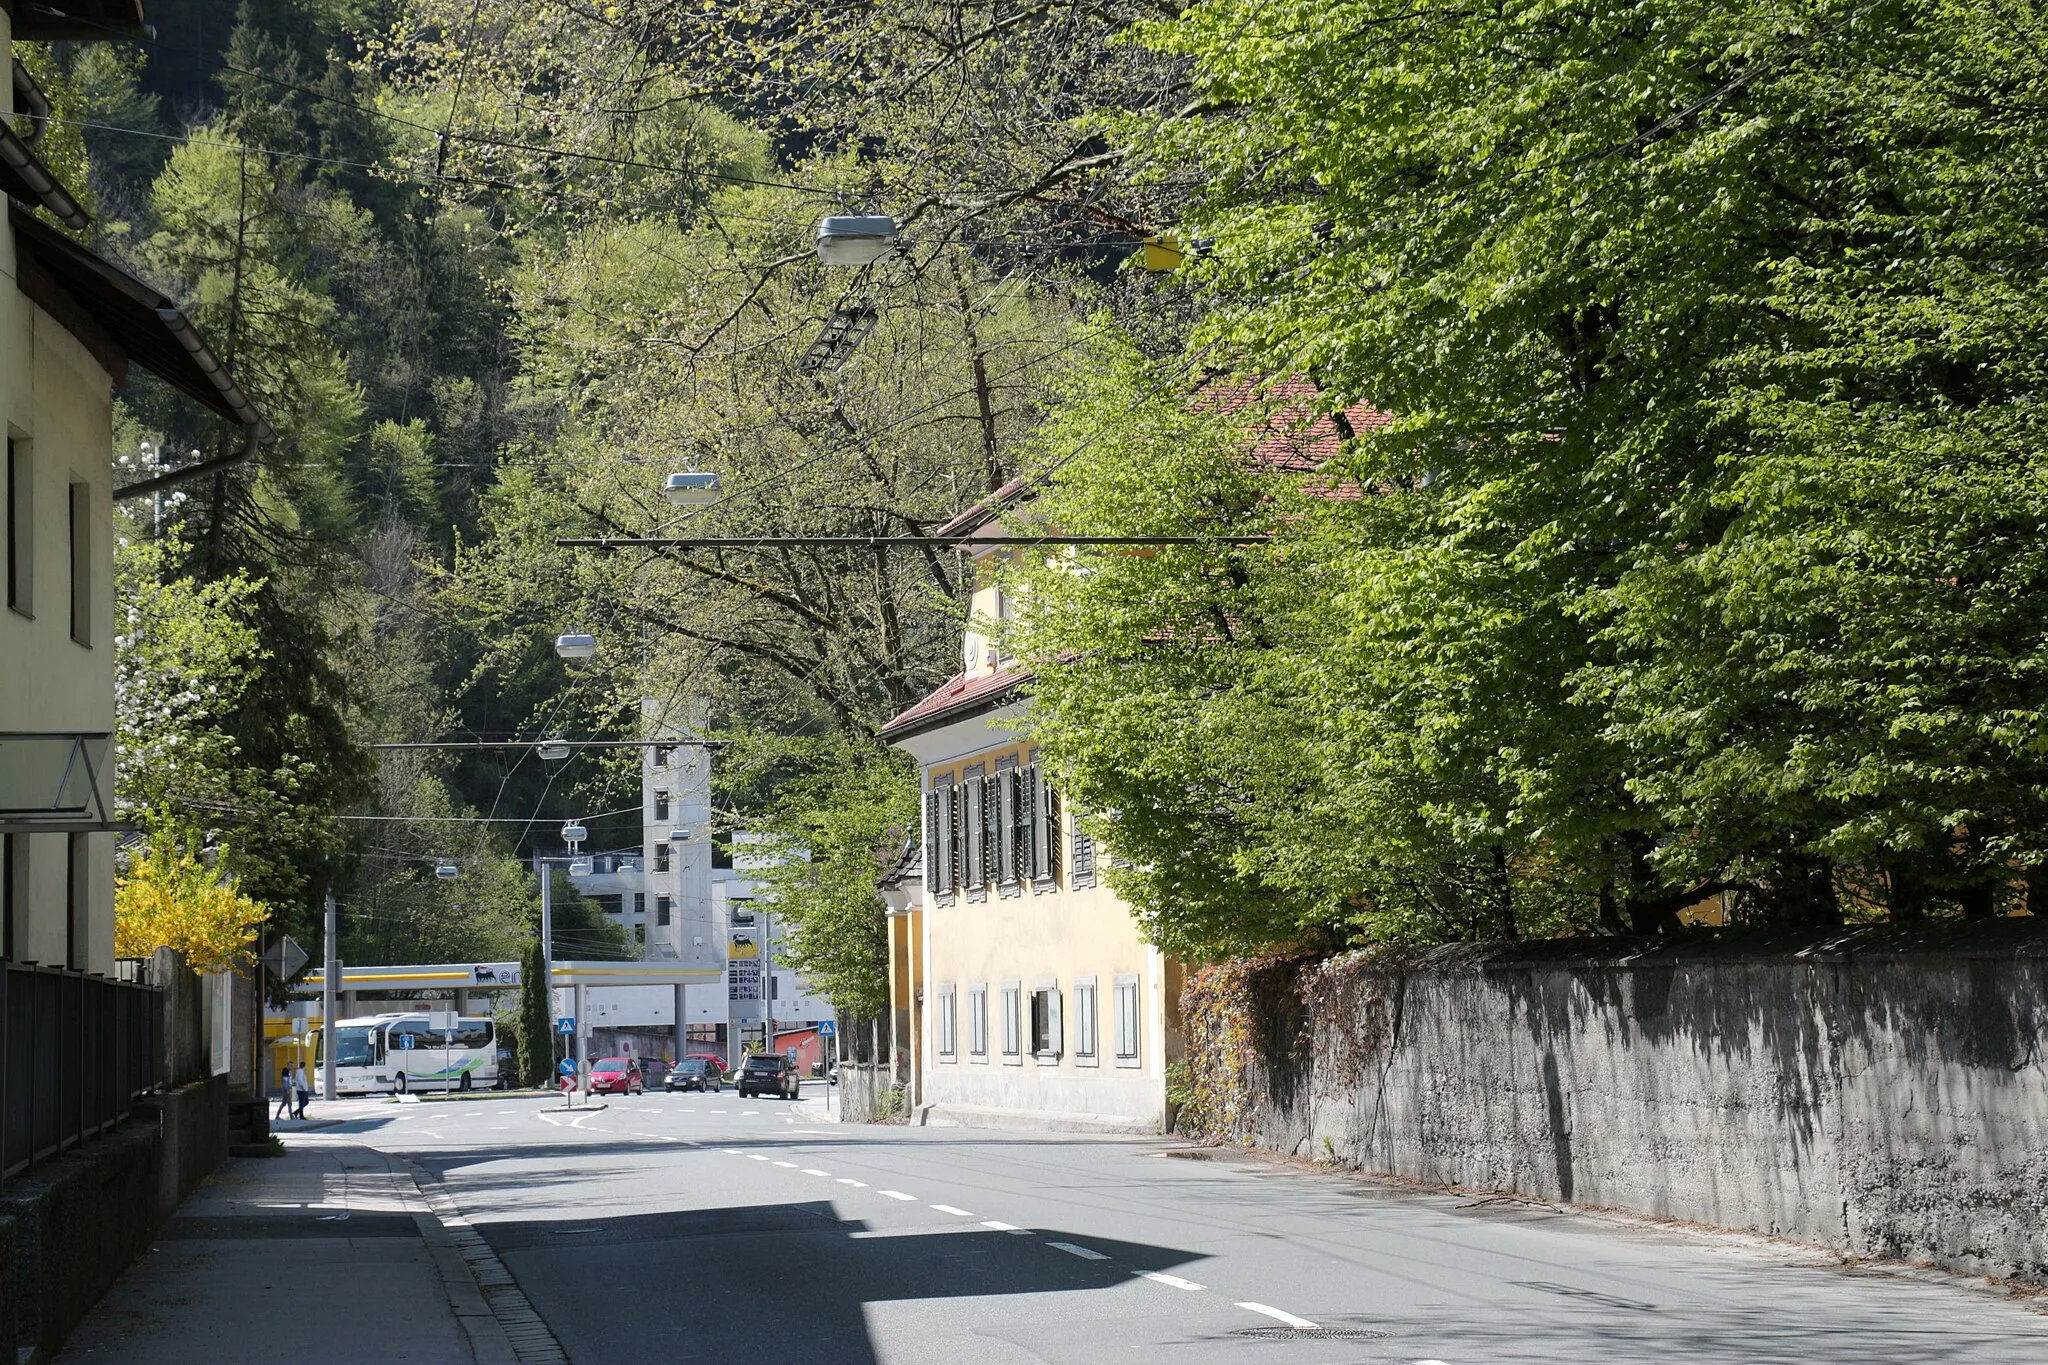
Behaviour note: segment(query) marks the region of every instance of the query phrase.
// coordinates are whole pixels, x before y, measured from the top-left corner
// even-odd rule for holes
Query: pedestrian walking
[[[285,1118],[290,1117],[295,1104],[295,1085],[291,1067],[287,1065],[279,1072],[278,1089],[278,1102],[272,1118]]]
[[[296,1091],[296,1112],[294,1117],[301,1119],[306,1118],[306,1108],[311,1096],[310,1084],[304,1067],[302,1063],[295,1068],[293,1075],[293,1084]]]

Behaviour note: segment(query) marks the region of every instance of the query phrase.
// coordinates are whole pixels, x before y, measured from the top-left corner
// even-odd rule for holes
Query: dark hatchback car
[[[793,1060],[779,1056],[755,1055],[747,1059],[737,1076],[736,1087],[740,1096],[745,1097],[764,1094],[774,1094],[792,1101],[798,1097],[799,1079],[796,1065]]]
[[[721,1089],[723,1074],[716,1062],[701,1057],[691,1056],[683,1059],[670,1068],[664,1080],[664,1086],[669,1091],[706,1091],[717,1094]]]

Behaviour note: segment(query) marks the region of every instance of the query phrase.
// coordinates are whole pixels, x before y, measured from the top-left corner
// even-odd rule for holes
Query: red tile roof
[[[1013,666],[985,676],[969,679],[964,673],[956,675],[945,684],[883,725],[878,735],[887,742],[901,739],[1006,703],[1033,676],[1028,669]]]
[[[1266,402],[1276,404],[1253,434],[1257,438],[1248,455],[1256,463],[1283,473],[1315,474],[1340,453],[1346,433],[1334,415],[1314,409],[1312,401],[1320,392],[1312,382],[1299,378],[1262,384],[1218,380],[1205,386],[1197,399],[1198,404],[1212,404],[1226,414]],[[1345,407],[1341,414],[1352,435],[1389,425],[1392,416],[1362,403]],[[1334,497],[1357,497],[1357,487],[1333,482],[1325,491]]]

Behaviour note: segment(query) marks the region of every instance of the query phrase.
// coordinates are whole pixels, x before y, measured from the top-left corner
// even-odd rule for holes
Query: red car
[[[644,1090],[643,1074],[637,1062],[628,1057],[611,1057],[598,1060],[592,1067],[589,1088],[590,1093],[608,1093],[641,1094]]]

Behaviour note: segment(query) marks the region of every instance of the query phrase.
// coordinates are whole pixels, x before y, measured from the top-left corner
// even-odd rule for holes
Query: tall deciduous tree
[[[1382,902],[1364,868],[1393,852],[1424,885],[1433,859],[1499,850],[1510,875],[1534,868],[1610,930],[1665,928],[1686,901],[1726,889],[1746,915],[1828,921],[1847,913],[1994,912],[2045,855],[2048,735],[2037,682],[2048,656],[2048,584],[2037,531],[2048,503],[2040,392],[2048,339],[2043,184],[2047,26],[2038,7],[1944,0],[1801,4],[1597,3],[1441,11],[1368,0],[1324,4],[1207,0],[1142,37],[1192,62],[1192,116],[1122,129],[1152,156],[1200,169],[1211,191],[1184,224],[1205,245],[1187,267],[1214,307],[1198,339],[1250,375],[1311,379],[1328,411],[1365,403],[1391,420],[1358,433],[1325,472],[1361,496],[1294,502],[1264,570],[1322,595],[1311,639],[1272,630],[1277,659],[1229,676],[1205,664],[1244,722],[1299,739],[1279,788],[1226,805],[1224,827],[1183,833],[1180,845],[1263,886],[1329,867],[1327,908]],[[1342,817],[1350,794],[1359,810],[1416,817],[1368,827]],[[1271,841],[1286,821],[1336,838]]]

